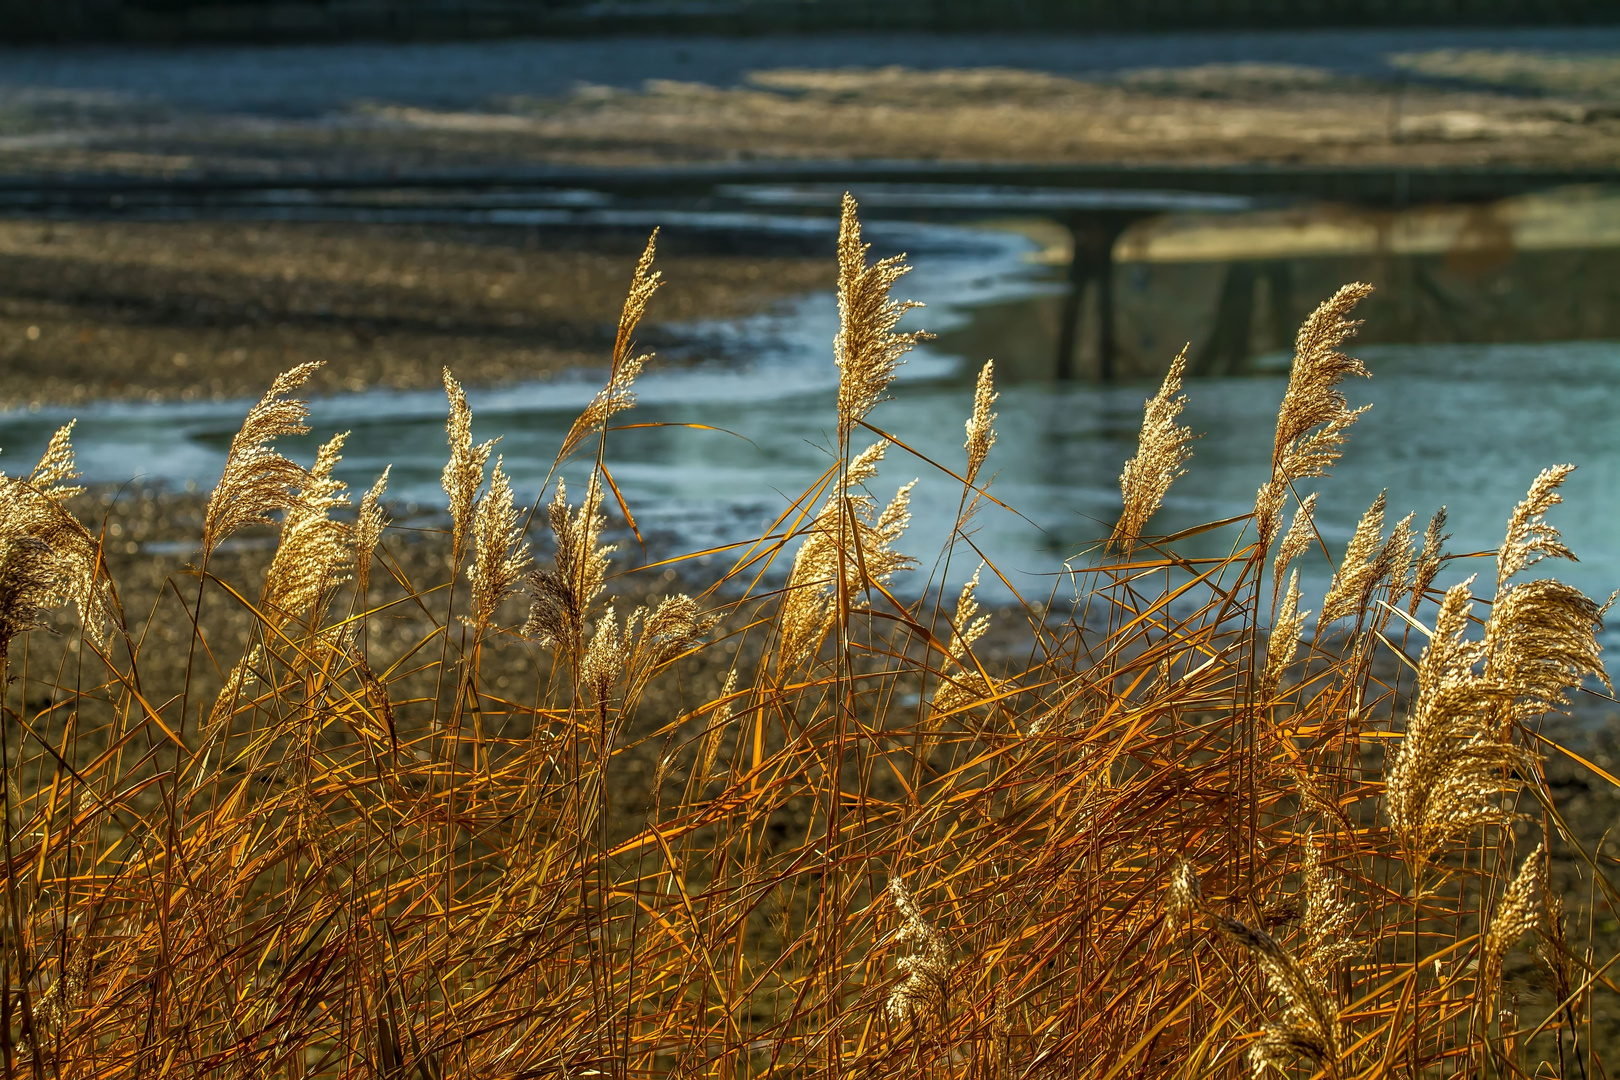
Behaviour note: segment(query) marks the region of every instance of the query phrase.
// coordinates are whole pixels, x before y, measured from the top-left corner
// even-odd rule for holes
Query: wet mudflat
[[[317,392],[382,388],[413,389],[437,386],[446,365],[471,385],[501,385],[606,362],[626,284],[646,236],[624,236],[577,244],[520,230],[273,223],[145,223],[0,221],[0,406],[13,408],[109,399],[147,400],[257,397],[278,372],[313,359],[327,364],[313,384]],[[649,349],[675,344],[659,324],[734,317],[760,310],[781,298],[829,286],[835,271],[829,260],[792,256],[683,253],[677,243],[658,260],[668,279],[641,339]]]
[[[826,35],[803,38],[525,41],[402,46],[370,45],[31,51],[5,54],[0,76],[0,174],[85,173],[275,177],[568,163],[623,166],[764,158],[897,158],[1089,162],[1443,164],[1609,164],[1620,146],[1619,35],[1608,27],[1576,30],[1061,36]]]

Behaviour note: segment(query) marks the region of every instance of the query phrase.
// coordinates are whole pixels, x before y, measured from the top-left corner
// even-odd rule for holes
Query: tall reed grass
[[[248,414],[208,505],[195,564],[148,614],[124,610],[98,534],[72,515],[70,424],[31,474],[0,483],[0,663],[11,681],[4,720],[4,949],[0,953],[0,1053],[7,1076],[450,1078],[688,1075],[1086,1077],[1606,1075],[1596,1019],[1614,970],[1548,882],[1550,851],[1578,865],[1598,907],[1617,910],[1607,859],[1567,823],[1546,782],[1541,717],[1605,680],[1596,635],[1606,607],[1532,570],[1569,554],[1551,518],[1568,465],[1533,476],[1496,553],[1447,554],[1443,511],[1420,538],[1410,515],[1389,527],[1381,497],[1340,553],[1313,526],[1316,493],[1357,418],[1340,385],[1365,369],[1341,351],[1366,286],[1346,286],[1306,321],[1252,514],[1167,538],[1145,530],[1190,456],[1179,360],[1148,404],[1113,535],[1056,575],[1054,592],[987,615],[974,589],[997,570],[973,548],[974,517],[994,511],[995,384],[988,362],[965,409],[964,459],[928,462],[881,428],[881,404],[916,333],[900,332],[899,259],[871,262],[849,201],[839,239],[839,390],[828,469],[757,540],[706,553],[723,567],[691,595],[654,596],[668,564],[633,570],[603,538],[612,506],[635,528],[612,473],[613,435],[634,400],[636,326],[659,284],[651,243],[635,273],[604,388],[568,433],[557,458],[595,459],[583,489],[550,483],[527,512],[448,371],[447,531],[413,539],[387,522],[386,472],[349,514],[337,435],[304,467],[274,447],[305,428],[304,367],[286,373]],[[909,473],[948,474],[962,491],[955,529],[935,538],[908,533]],[[281,530],[263,581],[228,581],[216,571],[222,543],[258,522]],[[189,659],[172,685],[143,674],[156,629],[178,625]],[[392,553],[407,542],[443,549],[444,580],[412,581]],[[514,648],[533,656],[529,681],[504,687],[485,677],[487,657]],[[35,643],[42,611],[71,602],[81,613],[69,638]],[[1312,620],[1297,565],[1325,557],[1333,579]],[[1222,557],[1182,557],[1178,543],[1218,527],[1240,538]],[[209,630],[220,607],[252,613],[246,643]],[[1022,645],[1024,662],[987,661],[985,635]],[[1441,571],[1461,558],[1475,574],[1441,591]],[[377,632],[390,618],[420,629],[415,641]]]

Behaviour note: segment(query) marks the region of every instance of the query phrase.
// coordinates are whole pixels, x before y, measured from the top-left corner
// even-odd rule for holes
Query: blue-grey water
[[[1415,510],[1418,528],[1441,504],[1449,507],[1454,552],[1489,550],[1499,544],[1507,515],[1540,467],[1567,461],[1579,466],[1552,518],[1582,561],[1555,571],[1597,596],[1620,587],[1620,518],[1613,495],[1620,469],[1620,342],[1576,342],[1532,345],[1384,346],[1359,350],[1374,376],[1345,386],[1352,403],[1374,406],[1354,429],[1335,477],[1322,483],[1318,522],[1337,557],[1362,511],[1385,489],[1392,520]],[[786,302],[765,315],[682,328],[715,358],[649,372],[638,382],[639,407],[619,422],[707,423],[726,432],[666,427],[613,432],[606,457],[656,557],[758,536],[830,463],[837,372],[830,355],[837,308],[830,293]],[[974,521],[972,539],[1022,593],[1044,598],[1056,585],[1064,561],[1107,533],[1119,509],[1117,475],[1134,445],[1147,385],[1027,382],[1001,385],[991,491],[1020,514],[986,505]],[[80,465],[90,482],[155,481],[211,487],[248,401],[118,405],[0,414],[0,459],[13,473],[29,465],[56,426],[75,414]],[[1189,380],[1185,421],[1199,434],[1193,459],[1151,527],[1161,534],[1246,512],[1266,471],[1285,374]],[[917,268],[899,290],[930,305],[909,318],[936,331],[963,325],[978,307],[1059,289],[1049,269],[1030,263],[1031,242],[1014,233],[956,227],[877,224],[867,230],[877,255],[908,249]],[[323,398],[314,402],[311,437],[291,446],[307,459],[318,436],[350,430],[342,476],[359,489],[392,463],[391,495],[423,506],[444,505],[438,477],[445,456],[443,393],[380,391]],[[471,394],[477,439],[501,435],[499,449],[522,498],[535,499],[564,431],[601,383],[601,373],[582,373]],[[983,360],[923,347],[870,419],[921,453],[959,470],[973,376]],[[961,486],[895,447],[872,489],[883,500],[900,484],[920,476],[906,549],[932,567],[957,513]],[[1194,540],[1191,550],[1208,555],[1233,543],[1230,531]],[[978,557],[963,548],[953,559],[952,581],[968,573]],[[1313,590],[1326,584],[1327,565],[1318,555],[1306,571]],[[987,579],[984,594],[1006,594]]]
[[[1440,49],[1487,49],[1585,55],[1620,48],[1620,31],[1609,26],[1556,27],[1347,29],[1177,33],[1001,34],[849,33],[733,38],[694,36],[419,43],[348,43],[276,46],[0,47],[0,101],[54,101],[87,105],[141,105],[247,116],[312,117],[331,115],[368,101],[442,108],[482,108],[514,96],[566,94],[582,83],[632,89],[649,79],[696,81],[721,87],[743,84],[754,71],[784,68],[839,69],[897,65],[921,71],[970,68],[1011,68],[1090,78],[1135,69],[1239,63],[1288,64],[1378,80],[1422,79],[1392,62],[1401,53]]]

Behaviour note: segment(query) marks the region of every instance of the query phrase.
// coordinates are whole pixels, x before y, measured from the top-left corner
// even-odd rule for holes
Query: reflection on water
[[[1454,551],[1488,550],[1498,545],[1506,516],[1540,467],[1569,460],[1580,466],[1554,519],[1584,561],[1556,572],[1596,595],[1620,586],[1620,514],[1612,497],[1620,471],[1620,343],[1569,342],[1513,345],[1375,345],[1359,350],[1375,377],[1346,387],[1352,401],[1376,406],[1357,424],[1335,478],[1323,484],[1318,520],[1337,556],[1361,512],[1384,489],[1394,517],[1415,510],[1420,524],[1442,503],[1450,507]],[[656,554],[702,548],[757,535],[830,464],[836,372],[829,355],[837,308],[826,295],[806,297],[764,316],[688,329],[728,358],[646,375],[635,420],[716,425],[727,432],[662,427],[616,432],[609,443],[612,468]],[[995,494],[1024,516],[987,507],[974,522],[974,541],[1022,591],[1045,597],[1063,561],[1107,533],[1118,510],[1117,475],[1133,448],[1148,382],[1108,386],[1005,380],[999,402],[998,441],[990,459]],[[909,246],[918,268],[902,291],[930,302],[924,323],[952,331],[943,342],[918,352],[873,420],[923,455],[959,467],[974,372],[988,349],[963,358],[939,347],[980,338],[974,305],[992,322],[1020,304],[1048,302],[1055,289],[1049,270],[1028,261],[1032,243],[1016,234],[953,228],[870,229],[879,253]],[[1200,434],[1193,460],[1151,528],[1164,533],[1248,511],[1268,464],[1283,374],[1191,378],[1186,420]],[[211,485],[246,405],[104,405],[81,411],[76,438],[83,468],[92,482],[146,478]],[[313,419],[316,434],[352,428],[342,475],[355,487],[367,486],[386,463],[395,466],[390,490],[401,499],[440,504],[444,402],[441,394],[378,392],[319,400]],[[500,449],[522,497],[533,499],[564,431],[599,381],[583,376],[473,394],[477,438],[502,434]],[[957,511],[960,489],[896,447],[873,488],[880,498],[919,475],[908,549],[929,566]],[[0,437],[15,468],[38,451],[62,416],[44,412],[0,417]],[[1206,555],[1230,546],[1234,532],[1200,537]],[[1319,557],[1309,570],[1315,589],[1326,585],[1327,565]]]
[[[1599,188],[1575,188],[1481,204],[1420,207],[1395,213],[1326,205],[1211,217],[1168,216],[1141,223],[1125,232],[1116,248],[1116,370],[1144,375],[1162,372],[1168,354],[1192,341],[1191,368],[1203,374],[1239,373],[1257,356],[1290,346],[1295,328],[1316,303],[1346,281],[1363,280],[1378,290],[1360,309],[1362,343],[1494,343],[1620,338],[1620,192]]]

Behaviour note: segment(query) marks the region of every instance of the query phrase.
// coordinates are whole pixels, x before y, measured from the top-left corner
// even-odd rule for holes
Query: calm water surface
[[[1359,350],[1375,377],[1346,386],[1351,403],[1375,406],[1356,426],[1336,476],[1322,484],[1318,520],[1337,557],[1362,511],[1385,489],[1392,520],[1415,510],[1418,529],[1439,505],[1449,506],[1454,552],[1495,548],[1508,513],[1540,467],[1566,461],[1579,466],[1553,519],[1583,561],[1555,572],[1598,596],[1620,587],[1620,518],[1613,495],[1620,475],[1620,342],[1529,345],[1381,347]],[[664,428],[615,432],[608,458],[656,557],[756,536],[831,463],[836,375],[829,350],[837,313],[831,295],[813,295],[753,318],[684,328],[716,359],[647,374],[638,384],[641,405],[628,420],[709,424],[727,432]],[[1107,532],[1119,510],[1118,472],[1134,448],[1142,402],[1153,386],[1026,383],[1001,386],[992,492],[1024,516],[988,507],[976,518],[974,540],[1021,591],[1045,597],[1064,562]],[[1186,420],[1199,435],[1193,460],[1151,528],[1166,533],[1247,511],[1268,466],[1275,411],[1286,380],[1281,375],[1189,381]],[[81,467],[93,483],[143,479],[211,486],[248,402],[145,405],[109,404],[80,409],[76,437]],[[917,267],[900,291],[930,303],[915,321],[938,331],[962,326],[977,307],[1057,290],[1050,271],[1027,262],[1030,243],[1015,234],[955,228],[887,225],[868,228],[875,255],[909,249]],[[442,505],[443,394],[374,392],[318,400],[312,420],[316,435],[351,430],[342,476],[362,490],[389,463],[394,497],[428,506]],[[564,431],[600,383],[600,374],[584,374],[472,394],[476,438],[503,436],[498,448],[523,498],[534,499]],[[921,349],[871,420],[926,456],[959,468],[973,376],[983,359]],[[873,488],[879,499],[919,476],[907,549],[931,567],[957,510],[960,487],[895,447]],[[30,463],[67,412],[0,414],[0,442],[13,472]],[[1195,540],[1205,555],[1230,546],[1235,532]],[[953,583],[977,560],[966,550],[954,558]],[[1326,562],[1307,568],[1313,590],[1326,585]],[[314,435],[296,448],[312,454]]]

